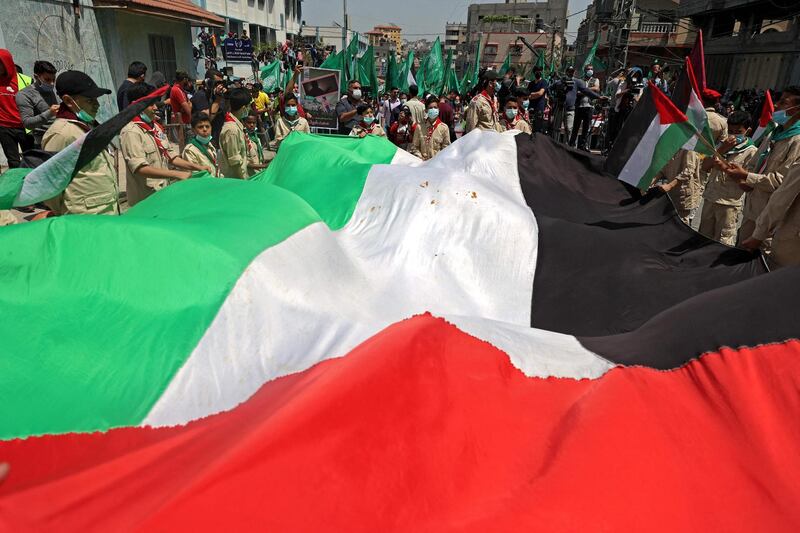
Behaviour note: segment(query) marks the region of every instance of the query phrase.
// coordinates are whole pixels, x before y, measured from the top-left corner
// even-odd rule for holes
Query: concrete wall
[[[67,3],[44,0],[0,0],[2,6],[0,20],[0,47],[9,49],[17,62],[31,76],[35,60],[48,60],[60,70],[80,70],[90,75],[99,86],[115,89],[114,82],[100,36],[100,29],[90,0],[81,0],[82,16],[78,18],[74,16],[71,5]],[[108,98],[101,98],[101,106],[98,118],[103,121],[117,112],[114,95]]]

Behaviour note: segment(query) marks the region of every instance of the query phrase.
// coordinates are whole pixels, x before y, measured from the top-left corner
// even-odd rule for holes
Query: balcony
[[[659,22],[655,23],[651,22],[642,22],[639,26],[638,32],[645,33],[657,33],[661,34],[668,33],[675,33],[677,28],[677,23],[663,23]]]

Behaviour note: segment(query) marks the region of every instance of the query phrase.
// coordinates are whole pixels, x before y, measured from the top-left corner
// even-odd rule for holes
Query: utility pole
[[[347,14],[347,0],[343,0],[343,14],[344,20],[343,18],[342,35],[342,50],[345,50],[347,46],[347,29],[348,25]]]

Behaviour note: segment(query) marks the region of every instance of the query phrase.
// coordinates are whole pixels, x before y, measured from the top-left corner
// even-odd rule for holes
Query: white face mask
[[[352,92],[352,97],[356,100],[360,100],[362,97],[362,91],[359,89],[354,89]]]

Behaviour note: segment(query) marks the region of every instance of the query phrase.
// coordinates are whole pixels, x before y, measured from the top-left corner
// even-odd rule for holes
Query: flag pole
[[[721,154],[717,151],[715,146],[713,146],[691,122],[687,121],[687,123],[691,126],[694,131],[694,135],[710,150],[711,150],[716,157],[721,160],[724,160]]]

